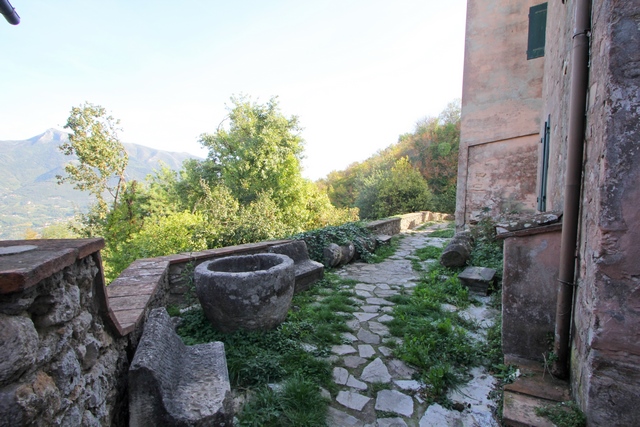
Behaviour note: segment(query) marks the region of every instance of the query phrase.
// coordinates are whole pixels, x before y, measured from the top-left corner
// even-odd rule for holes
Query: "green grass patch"
[[[429,237],[440,237],[448,239],[452,237],[455,233],[456,235],[455,225],[453,222],[449,222],[451,223],[447,224],[446,228],[441,228],[437,230],[431,231],[433,232],[429,233]]]
[[[326,426],[325,422],[328,404],[322,397],[316,384],[300,375],[295,375],[284,382],[280,390],[275,391],[265,386],[259,388],[243,408],[238,417],[240,426],[289,427],[305,427]]]
[[[224,341],[231,386],[235,389],[244,388],[251,390],[252,397],[242,410],[240,425],[253,426],[323,426],[328,403],[320,397],[319,386],[332,391],[335,387],[331,379],[331,366],[323,357],[329,356],[331,346],[343,343],[342,333],[350,331],[346,323],[355,308],[352,291],[355,281],[340,279],[337,275],[327,272],[324,279],[315,284],[311,289],[294,296],[286,321],[271,331],[238,331],[226,334],[214,330],[201,308],[181,313],[182,321],[177,331],[185,344],[190,345],[214,341]],[[279,383],[283,386],[275,392],[266,386],[272,383]]]

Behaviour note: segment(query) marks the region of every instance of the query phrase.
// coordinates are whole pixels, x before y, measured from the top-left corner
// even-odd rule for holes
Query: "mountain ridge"
[[[90,194],[73,189],[72,185],[67,183],[58,186],[56,175],[64,175],[64,165],[75,158],[64,155],[58,148],[60,144],[68,140],[68,133],[50,127],[44,132],[23,140],[10,140],[0,141],[0,216],[0,239],[22,239],[28,229],[39,230],[50,224],[72,218],[76,214],[86,210],[91,201]],[[184,160],[198,157],[187,153],[166,151],[131,143],[123,143],[129,157],[129,163],[125,172],[128,180],[144,180],[147,175],[160,168],[160,162],[175,170],[180,169]]]

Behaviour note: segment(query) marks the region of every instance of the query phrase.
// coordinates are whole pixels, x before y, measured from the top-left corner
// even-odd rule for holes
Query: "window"
[[[540,174],[540,178],[539,183],[540,183],[538,199],[538,211],[542,212],[546,211],[547,183],[549,159],[550,127],[550,115],[544,125],[543,136],[541,139],[542,148],[542,152]]]
[[[529,27],[528,40],[527,59],[532,59],[544,56],[545,39],[547,8],[547,3],[543,3],[538,5],[531,7],[529,11]]]

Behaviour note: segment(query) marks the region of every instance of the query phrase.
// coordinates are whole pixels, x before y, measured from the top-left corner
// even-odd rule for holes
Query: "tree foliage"
[[[57,175],[58,183],[71,182],[77,190],[87,191],[96,198],[100,213],[104,216],[108,209],[104,194],[110,194],[114,208],[117,204],[119,195],[125,184],[125,171],[128,161],[128,156],[117,136],[119,121],[107,114],[106,108],[86,102],[78,107],[73,107],[64,127],[71,130],[69,141],[61,144],[60,149],[65,155],[77,157],[77,162],[71,162],[65,166],[66,176]]]
[[[431,209],[432,196],[425,178],[409,162],[407,157],[398,159],[391,169],[376,172],[365,179],[361,190],[356,201],[362,218],[376,219],[404,213]]]
[[[447,106],[438,117],[425,118],[417,122],[414,132],[400,136],[397,143],[377,153],[365,161],[352,164],[345,170],[332,172],[319,183],[327,192],[333,204],[338,207],[363,206],[363,201],[373,196],[372,190],[381,178],[381,171],[390,170],[398,159],[406,157],[410,165],[421,173],[433,195],[430,208],[435,211],[453,213],[455,209],[458,152],[460,133],[460,108],[459,101],[454,101]],[[373,214],[360,212],[363,217]],[[371,206],[372,202],[365,205]]]
[[[210,150],[207,159],[185,161],[181,170],[175,171],[163,166],[143,183],[135,181],[125,184],[126,153],[117,139],[117,120],[107,115],[103,108],[89,103],[72,109],[67,126],[74,131],[69,143],[63,144],[61,148],[66,154],[78,155],[78,162],[67,167],[68,176],[59,181],[73,181],[78,189],[90,191],[98,200],[82,218],[75,230],[80,236],[104,236],[106,244],[103,254],[106,278],[110,281],[136,259],[233,245],[283,237],[310,229],[358,220],[358,209],[337,209],[331,203],[327,194],[301,176],[300,160],[303,148],[297,119],[284,117],[274,97],[265,104],[254,103],[245,97],[232,98],[227,129],[221,126],[212,134],[202,134],[201,143]],[[103,197],[112,194],[113,202],[109,205]]]

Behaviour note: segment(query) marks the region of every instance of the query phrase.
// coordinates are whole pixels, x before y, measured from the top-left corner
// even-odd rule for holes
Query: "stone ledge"
[[[99,251],[104,247],[104,241],[101,237],[91,239],[69,239],[51,240],[47,239],[29,240],[0,241],[0,248],[8,248],[15,246],[34,245],[35,249],[19,253],[0,256],[0,294],[5,294],[22,291],[35,285],[45,278],[57,273],[77,260]]]

